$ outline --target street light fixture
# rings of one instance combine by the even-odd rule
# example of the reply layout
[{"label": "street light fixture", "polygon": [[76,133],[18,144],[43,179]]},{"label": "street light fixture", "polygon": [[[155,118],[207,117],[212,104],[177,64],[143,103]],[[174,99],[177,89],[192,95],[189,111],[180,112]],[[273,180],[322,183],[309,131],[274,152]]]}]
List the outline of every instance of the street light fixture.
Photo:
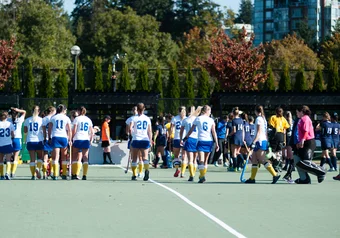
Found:
[{"label": "street light fixture", "polygon": [[74,57],[75,55],[75,63],[74,67],[75,75],[74,83],[75,87],[75,90],[77,90],[77,59],[81,52],[81,50],[79,46],[75,45],[74,46],[73,45],[71,49],[71,53]]}]

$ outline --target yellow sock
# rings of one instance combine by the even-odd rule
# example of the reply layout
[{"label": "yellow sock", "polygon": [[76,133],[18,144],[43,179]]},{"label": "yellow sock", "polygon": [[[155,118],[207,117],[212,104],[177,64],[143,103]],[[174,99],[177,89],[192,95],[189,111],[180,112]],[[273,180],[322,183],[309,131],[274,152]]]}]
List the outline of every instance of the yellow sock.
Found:
[{"label": "yellow sock", "polygon": [[80,171],[82,167],[82,163],[81,162],[77,162],[77,166],[76,169],[77,167],[76,174],[77,175],[81,174],[80,173]]},{"label": "yellow sock", "polygon": [[71,173],[72,175],[76,175],[77,173],[78,162],[74,161],[73,160],[71,167]]},{"label": "yellow sock", "polygon": [[6,162],[6,173],[9,174],[11,173],[11,162]]},{"label": "yellow sock", "polygon": [[83,165],[83,176],[87,176],[88,170],[88,162],[84,162]]},{"label": "yellow sock", "polygon": [[17,169],[18,161],[14,161],[11,167],[11,174],[15,174]]},{"label": "yellow sock", "polygon": [[149,170],[149,161],[145,161],[143,162],[144,164],[144,168],[145,170]]},{"label": "yellow sock", "polygon": [[42,166],[43,176],[46,176],[47,174],[47,162],[44,162]]},{"label": "yellow sock", "polygon": [[59,176],[59,164],[58,163],[54,163],[53,166],[54,176],[57,177]]},{"label": "yellow sock", "polygon": [[187,164],[188,163],[183,163],[181,167],[181,174],[184,175],[186,170]]},{"label": "yellow sock", "polygon": [[269,171],[272,176],[276,176],[277,174],[270,163],[266,162],[264,165],[267,170]]},{"label": "yellow sock", "polygon": [[39,159],[38,161],[37,159],[37,167],[39,170],[40,171],[42,167],[43,161]]},{"label": "yellow sock", "polygon": [[36,166],[35,162],[31,162],[30,165],[30,171],[32,176],[35,176],[35,172]]},{"label": "yellow sock", "polygon": [[188,166],[190,177],[194,177],[194,166],[192,162],[190,162]]},{"label": "yellow sock", "polygon": [[137,163],[131,163],[131,168],[133,175],[133,176],[137,176]]},{"label": "yellow sock", "polygon": [[258,169],[258,165],[257,164],[253,164],[251,170],[251,174],[250,179],[254,180],[256,176]]},{"label": "yellow sock", "polygon": [[2,162],[0,165],[0,176],[4,176],[4,166]]},{"label": "yellow sock", "polygon": [[198,167],[200,174],[199,178],[205,177],[204,176],[204,169],[205,171],[204,165],[198,165]]},{"label": "yellow sock", "polygon": [[206,164],[204,167],[203,173],[204,171],[204,177],[206,175],[208,166]]},{"label": "yellow sock", "polygon": [[196,164],[194,164],[193,175],[195,176],[197,169],[198,165]]},{"label": "yellow sock", "polygon": [[67,161],[62,161],[62,175],[65,176],[67,175],[67,163],[68,165]]},{"label": "yellow sock", "polygon": [[138,172],[140,175],[143,171],[144,163],[143,162],[139,162],[138,167]]},{"label": "yellow sock", "polygon": [[49,163],[50,169],[50,173],[54,175],[54,166],[52,162],[52,160],[50,160]]}]

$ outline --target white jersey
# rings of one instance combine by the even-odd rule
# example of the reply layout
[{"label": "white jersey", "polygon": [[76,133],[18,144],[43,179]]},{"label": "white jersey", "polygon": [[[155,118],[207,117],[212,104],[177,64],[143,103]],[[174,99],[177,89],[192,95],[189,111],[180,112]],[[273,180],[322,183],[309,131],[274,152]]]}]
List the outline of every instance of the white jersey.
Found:
[{"label": "white jersey", "polygon": [[149,141],[148,131],[148,127],[152,125],[151,124],[150,118],[143,114],[139,116],[139,115],[133,117],[132,121],[133,123],[133,130],[132,134],[133,136],[133,140],[147,140]]},{"label": "white jersey", "polygon": [[25,119],[25,116],[23,115],[15,119],[15,122],[12,121],[12,118],[8,118],[8,122],[9,120],[13,125],[15,130],[14,133],[15,134],[14,138],[17,138],[21,139],[22,137],[22,125]]},{"label": "white jersey", "polygon": [[205,115],[203,115],[198,117],[197,117],[195,121],[192,123],[197,126],[196,127],[198,131],[198,140],[201,141],[213,141],[211,130],[213,123],[214,125],[214,120],[211,118]]},{"label": "white jersey", "polygon": [[45,126],[46,128],[46,138],[49,138],[48,131],[50,119],[51,119],[52,115],[48,115],[43,118],[42,126]]},{"label": "white jersey", "polygon": [[0,146],[3,146],[12,145],[12,141],[11,134],[12,130],[14,133],[15,129],[14,126],[10,121],[6,120],[7,121],[0,121]]},{"label": "white jersey", "polygon": [[69,124],[71,129],[71,122],[69,117],[63,114],[59,114],[61,113],[57,114],[52,117],[51,116],[50,122],[53,126],[52,127],[51,137],[57,137],[68,138],[67,132],[66,127],[67,129],[67,124]]},{"label": "white jersey", "polygon": [[180,129],[183,121],[186,117],[185,116],[182,120],[180,116],[181,115],[176,115],[178,116],[173,117],[171,121],[172,126],[173,124],[173,129],[175,133],[174,134],[174,138],[175,140],[179,140],[180,138]]},{"label": "white jersey", "polygon": [[[182,125],[184,127],[183,138],[184,138],[187,131],[188,133],[191,128],[196,118],[196,116],[190,116],[192,117],[187,117],[187,118],[183,120]],[[195,128],[192,132],[189,137],[192,138],[197,139],[198,137],[197,128]]]},{"label": "white jersey", "polygon": [[[130,126],[130,124],[135,116],[139,116],[138,115],[139,114],[134,115],[128,118],[125,122],[127,126]],[[130,136],[133,136],[133,132],[134,130],[131,131],[132,135]]]},{"label": "white jersey", "polygon": [[262,116],[258,116],[255,121],[255,138],[258,132],[258,126],[259,124],[261,131],[260,129],[260,133],[258,137],[258,141],[266,141],[267,139],[267,122]]},{"label": "white jersey", "polygon": [[77,129],[74,136],[74,141],[77,140],[89,140],[90,138],[90,128],[94,126],[93,125],[91,119],[86,116],[82,115],[77,117],[76,117],[73,122],[74,127],[76,125],[77,125]]},{"label": "white jersey", "polygon": [[33,117],[30,117],[25,120],[24,125],[26,128],[27,126],[27,131],[26,142],[38,142],[43,141],[44,137],[43,139],[42,121],[42,118],[38,116],[36,119],[36,121],[33,121]]}]

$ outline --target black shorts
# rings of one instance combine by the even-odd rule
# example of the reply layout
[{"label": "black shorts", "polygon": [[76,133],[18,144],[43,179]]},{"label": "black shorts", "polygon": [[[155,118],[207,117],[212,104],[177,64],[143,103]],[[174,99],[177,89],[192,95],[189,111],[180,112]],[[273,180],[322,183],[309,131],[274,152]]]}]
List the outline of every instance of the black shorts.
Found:
[{"label": "black shorts", "polygon": [[105,148],[110,146],[110,145],[109,141],[102,141],[101,147]]},{"label": "black shorts", "polygon": [[270,142],[270,146],[271,146],[273,152],[278,152],[282,150],[283,146],[284,138],[284,134],[280,132],[277,132]]}]

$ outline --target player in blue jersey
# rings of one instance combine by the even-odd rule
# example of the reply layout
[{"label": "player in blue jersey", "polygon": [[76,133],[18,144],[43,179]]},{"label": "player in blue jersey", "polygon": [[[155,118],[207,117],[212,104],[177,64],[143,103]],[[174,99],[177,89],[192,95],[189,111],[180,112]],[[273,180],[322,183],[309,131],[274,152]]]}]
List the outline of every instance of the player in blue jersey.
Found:
[{"label": "player in blue jersey", "polygon": [[330,116],[328,112],[324,112],[322,121],[318,126],[317,124],[316,130],[319,130],[321,133],[321,142],[322,156],[320,164],[322,168],[326,162],[328,163],[330,167],[330,171],[334,170],[333,169],[333,166],[332,166],[329,154],[329,152],[332,147],[332,135],[333,125],[330,120]]},{"label": "player in blue jersey", "polygon": [[337,171],[337,157],[336,152],[339,145],[339,137],[340,125],[338,122],[338,115],[339,114],[335,113],[331,116],[331,121],[333,125],[332,136],[332,141],[331,156],[330,154],[331,159],[331,163],[333,167],[333,170],[331,171]]},{"label": "player in blue jersey", "polygon": [[226,138],[226,132],[228,117],[226,114],[223,118],[223,120],[220,120],[217,125],[216,131],[218,140],[218,143],[220,150],[216,151],[214,155],[213,162],[216,167],[218,167],[218,161],[222,153],[223,159],[223,164],[226,163],[225,154],[226,154],[225,149],[226,148],[224,145]]},{"label": "player in blue jersey", "polygon": [[230,135],[231,137],[231,147],[232,155],[233,167],[232,171],[239,171],[240,169],[241,163],[244,159],[241,153],[240,152],[241,148],[244,144],[244,137],[243,122],[242,118],[239,117],[240,112],[238,107],[234,107],[232,112],[234,116],[234,118],[232,122],[232,131]]},{"label": "player in blue jersey", "polygon": [[153,164],[153,167],[157,168],[157,165],[160,159],[162,158],[163,162],[163,165],[167,165],[167,160],[164,152],[167,142],[168,133],[164,123],[164,118],[161,116],[159,116],[157,120],[159,122],[158,123],[154,136],[154,141],[156,144],[156,156],[155,160]]}]

